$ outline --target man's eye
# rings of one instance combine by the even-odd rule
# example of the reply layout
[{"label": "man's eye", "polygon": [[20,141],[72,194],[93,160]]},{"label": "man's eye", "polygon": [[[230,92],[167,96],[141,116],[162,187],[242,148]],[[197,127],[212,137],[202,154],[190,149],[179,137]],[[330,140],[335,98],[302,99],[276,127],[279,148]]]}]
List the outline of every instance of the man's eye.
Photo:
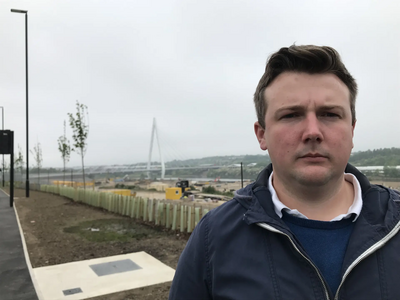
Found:
[{"label": "man's eye", "polygon": [[334,113],[327,112],[322,114],[323,117],[334,118],[339,118],[340,116],[338,114]]},{"label": "man's eye", "polygon": [[287,114],[281,117],[284,119],[287,118],[293,118],[298,116],[300,114],[294,113],[289,113],[291,114]]}]

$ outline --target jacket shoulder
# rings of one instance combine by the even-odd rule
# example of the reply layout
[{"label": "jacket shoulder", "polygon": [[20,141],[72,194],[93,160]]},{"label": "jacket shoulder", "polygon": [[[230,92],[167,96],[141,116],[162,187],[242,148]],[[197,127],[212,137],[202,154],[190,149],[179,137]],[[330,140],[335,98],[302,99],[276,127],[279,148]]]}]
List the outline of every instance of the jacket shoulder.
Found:
[{"label": "jacket shoulder", "polygon": [[[219,238],[224,230],[232,231],[232,223],[237,222],[238,217],[243,215],[245,210],[234,198],[218,207],[211,210],[206,214],[202,218],[195,228],[191,235],[185,248],[180,257],[170,292],[169,299],[211,299],[212,283],[212,269],[211,262],[212,250],[221,243]],[[243,219],[240,217],[239,220]]]},{"label": "jacket shoulder", "polygon": [[371,187],[366,194],[368,194],[372,191],[378,192],[381,199],[384,200],[399,202],[400,200],[400,191],[395,189],[391,189],[382,185],[377,185],[371,184]]},{"label": "jacket shoulder", "polygon": [[236,221],[237,219],[241,220],[247,209],[240,204],[235,198],[234,198],[216,208],[213,209],[207,213],[208,222],[212,228],[212,226],[226,225]]}]

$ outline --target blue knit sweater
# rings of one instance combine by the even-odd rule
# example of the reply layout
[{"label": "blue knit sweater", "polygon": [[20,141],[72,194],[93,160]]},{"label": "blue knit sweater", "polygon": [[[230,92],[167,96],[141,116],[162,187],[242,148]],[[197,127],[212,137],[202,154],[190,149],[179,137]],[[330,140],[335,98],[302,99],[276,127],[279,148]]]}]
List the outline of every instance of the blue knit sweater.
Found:
[{"label": "blue knit sweater", "polygon": [[353,217],[339,221],[326,222],[300,218],[288,214],[283,212],[282,220],[285,222],[311,259],[321,272],[324,278],[328,284],[333,294],[335,294],[341,281],[341,270],[344,257],[350,236],[354,227]]}]

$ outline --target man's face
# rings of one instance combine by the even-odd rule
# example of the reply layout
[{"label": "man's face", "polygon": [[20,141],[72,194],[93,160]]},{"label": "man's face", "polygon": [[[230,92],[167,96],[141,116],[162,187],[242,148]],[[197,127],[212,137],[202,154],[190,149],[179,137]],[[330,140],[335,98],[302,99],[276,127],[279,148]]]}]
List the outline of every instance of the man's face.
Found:
[{"label": "man's face", "polygon": [[265,117],[265,130],[256,121],[255,130],[261,149],[268,150],[273,166],[275,176],[284,183],[289,184],[295,182],[303,186],[321,186],[333,180],[337,180],[342,176],[353,146],[353,140],[354,126],[352,120],[348,88],[339,78],[332,74],[313,74],[286,72],[279,75],[264,92],[264,98],[267,102],[267,111]]}]

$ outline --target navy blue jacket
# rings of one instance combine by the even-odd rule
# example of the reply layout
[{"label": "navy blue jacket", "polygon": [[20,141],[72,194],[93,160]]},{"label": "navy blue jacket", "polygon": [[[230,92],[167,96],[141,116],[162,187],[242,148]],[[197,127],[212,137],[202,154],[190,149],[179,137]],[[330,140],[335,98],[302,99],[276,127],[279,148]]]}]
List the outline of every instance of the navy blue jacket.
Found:
[{"label": "navy blue jacket", "polygon": [[381,186],[371,185],[365,176],[349,164],[344,172],[355,174],[362,188],[363,208],[357,220],[347,248],[342,268],[342,281],[335,296],[330,290],[321,273],[282,220],[276,215],[267,185],[272,169],[271,164],[260,173],[257,181],[238,191],[232,200],[211,211],[204,216],[193,232],[180,258],[170,292],[169,300],[206,299],[253,299],[319,299],[400,299],[400,220],[400,195],[394,191]]}]

